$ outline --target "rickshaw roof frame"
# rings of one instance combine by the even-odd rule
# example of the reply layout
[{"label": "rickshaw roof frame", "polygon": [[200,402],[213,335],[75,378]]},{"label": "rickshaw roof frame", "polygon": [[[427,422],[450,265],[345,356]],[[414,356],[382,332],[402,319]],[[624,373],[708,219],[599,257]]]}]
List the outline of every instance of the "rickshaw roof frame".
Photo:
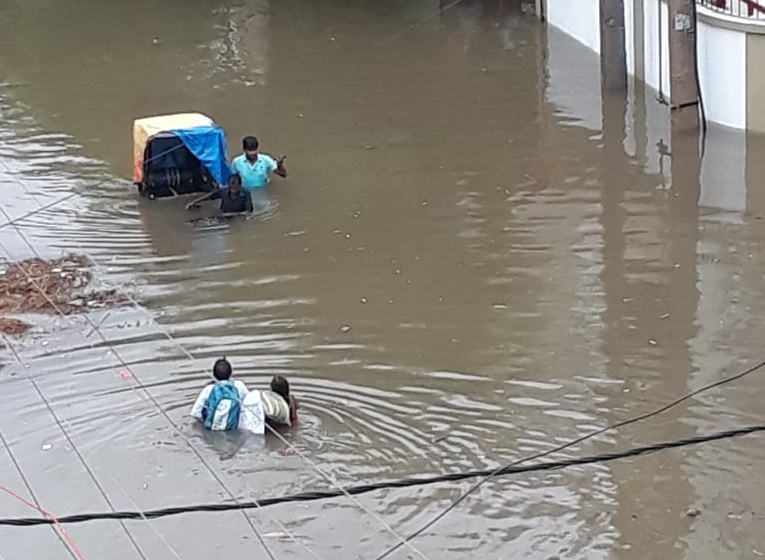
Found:
[{"label": "rickshaw roof frame", "polygon": [[[201,113],[185,113],[158,115],[135,119],[133,123],[133,149],[134,153],[133,180],[134,184],[140,184],[143,179],[143,160],[147,144],[152,138],[165,133],[180,136],[183,131],[190,131],[196,129],[218,129],[221,135],[225,139],[225,134],[219,126],[209,117]],[[228,168],[218,164],[210,170],[218,182],[228,180]],[[225,141],[222,141],[219,147],[222,151],[221,156],[225,163]]]}]

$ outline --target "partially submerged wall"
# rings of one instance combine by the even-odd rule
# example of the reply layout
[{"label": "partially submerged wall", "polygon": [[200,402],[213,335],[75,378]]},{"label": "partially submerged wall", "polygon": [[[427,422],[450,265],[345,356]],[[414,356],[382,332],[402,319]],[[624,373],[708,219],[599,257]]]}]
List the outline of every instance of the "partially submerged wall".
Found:
[{"label": "partially submerged wall", "polygon": [[[707,117],[709,121],[733,128],[765,131],[765,102],[760,109],[760,100],[765,99],[765,76],[760,61],[765,60],[765,21],[721,14],[699,6],[698,37],[698,59],[700,83]],[[628,72],[648,85],[661,100],[671,101],[669,54],[669,34],[670,24],[666,0],[624,0],[625,12],[625,47]],[[546,0],[546,13],[548,22],[596,53],[600,53],[599,1]]]}]

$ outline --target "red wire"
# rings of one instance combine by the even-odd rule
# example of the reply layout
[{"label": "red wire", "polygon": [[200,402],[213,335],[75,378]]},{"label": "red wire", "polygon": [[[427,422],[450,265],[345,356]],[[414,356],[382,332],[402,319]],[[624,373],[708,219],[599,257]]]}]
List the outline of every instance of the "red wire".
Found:
[{"label": "red wire", "polygon": [[68,547],[78,560],[84,560],[84,557],[76,545],[72,540],[57,518],[47,511],[42,509],[35,504],[24,498],[0,483],[0,490],[28,507],[37,511],[47,518],[51,520]]}]

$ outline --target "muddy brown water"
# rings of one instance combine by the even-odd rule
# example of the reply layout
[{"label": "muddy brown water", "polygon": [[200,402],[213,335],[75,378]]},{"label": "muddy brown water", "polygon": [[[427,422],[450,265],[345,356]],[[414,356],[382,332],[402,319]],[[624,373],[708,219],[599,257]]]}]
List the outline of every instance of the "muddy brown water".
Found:
[{"label": "muddy brown water", "polygon": [[[702,160],[694,155],[694,139],[669,137],[666,111],[651,92],[633,86],[627,104],[609,98],[601,109],[596,57],[509,3],[465,1],[438,15],[438,2],[148,2],[5,0],[0,7],[0,175],[4,210],[20,226],[0,228],[3,257],[31,257],[27,239],[44,257],[82,250],[98,261],[100,282],[132,289],[142,307],[91,312],[103,340],[84,317],[26,317],[36,328],[2,352],[0,432],[14,455],[0,450],[0,483],[28,497],[25,479],[44,508],[56,514],[224,501],[230,498],[185,442],[189,439],[233,494],[247,499],[343,485],[498,465],[650,409],[762,358],[763,258],[762,139],[712,128]],[[765,555],[762,438],[756,436],[629,460],[490,482],[394,558],[648,558],[739,559]],[[137,115],[202,110],[226,129],[232,155],[242,134],[257,133],[266,152],[288,155],[289,179],[272,184],[260,215],[240,223],[218,224],[185,211],[178,201],[139,202],[130,183],[131,122]],[[408,535],[469,487],[464,483],[381,492],[350,499],[279,506],[248,514],[276,558],[373,558],[398,540],[383,524]],[[147,522],[96,522],[67,528],[86,559],[267,557],[241,512],[187,515]],[[287,437],[314,466],[272,439],[245,443],[203,437],[185,416],[214,359],[224,354],[233,361],[238,378],[260,388],[276,373],[287,375],[303,405],[301,427]],[[568,450],[558,456],[591,453],[762,422],[762,373],[698,397],[658,417]],[[0,528],[0,559],[70,557],[52,529]],[[123,372],[125,362],[181,429],[181,435]],[[1,517],[35,515],[31,509],[0,493]],[[60,426],[35,390],[32,379],[51,404]],[[61,204],[26,217],[27,213],[68,196]],[[281,539],[279,521],[299,540]]]}]

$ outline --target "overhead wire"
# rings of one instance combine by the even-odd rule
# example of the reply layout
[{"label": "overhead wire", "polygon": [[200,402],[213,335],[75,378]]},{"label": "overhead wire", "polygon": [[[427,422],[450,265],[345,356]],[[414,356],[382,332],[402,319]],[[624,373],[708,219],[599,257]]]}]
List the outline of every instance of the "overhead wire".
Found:
[{"label": "overhead wire", "polygon": [[65,543],[66,547],[73,557],[79,560],[85,560],[84,556],[77,546],[66,531],[61,525],[58,519],[37,504],[30,501],[25,498],[4,485],[0,484],[0,491],[6,494],[26,506],[41,513],[46,519],[50,520],[51,524],[58,530]]},{"label": "overhead wire", "polygon": [[46,205],[41,206],[36,209],[11,220],[0,225],[0,230],[4,228],[24,221],[38,214],[51,209],[74,197],[77,193],[72,191],[71,193]]},{"label": "overhead wire", "polygon": [[[369,47],[361,50],[351,57],[351,63],[365,54],[381,47],[395,40],[463,2],[465,0],[453,0],[445,6],[439,8],[438,12],[426,16],[414,23],[388,36]],[[321,469],[316,463],[311,460],[280,433],[267,424],[266,426],[269,431],[311,467],[321,476],[342,492],[344,488],[335,478]],[[389,532],[396,537],[400,544],[406,546],[424,560],[428,560],[427,556],[409,543],[378,514],[365,506],[351,495],[345,492],[347,497],[356,503],[359,508],[374,518]],[[159,327],[159,330],[191,360],[196,361],[196,357],[192,354],[166,330]],[[144,310],[129,294],[125,294],[133,307],[143,312],[152,322],[154,318]]]},{"label": "overhead wire", "polygon": [[[74,191],[62,197],[47,204],[40,204],[38,208],[15,218],[11,219],[0,225],[0,230],[24,221],[36,215],[51,209],[75,197],[78,193]],[[36,200],[39,194],[31,192],[16,176],[0,158],[0,164],[13,179],[18,184],[24,188],[25,192]],[[174,146],[149,158],[146,162],[146,164],[181,148],[178,146]],[[108,176],[92,185],[88,188],[95,188],[113,180],[113,176]],[[8,213],[4,215],[9,218]]]},{"label": "overhead wire", "polygon": [[[192,450],[211,474],[229,495],[232,500],[237,501],[236,497],[208,463],[203,458],[194,445],[176,424],[172,420],[128,365],[104,336],[100,329],[101,325],[94,322],[90,317],[86,315],[86,320],[90,323],[92,330],[90,334],[97,333],[123,367],[131,372],[131,376],[165,418],[182,436]],[[18,234],[29,248],[36,256],[40,256],[32,244],[17,225],[20,219],[11,220],[4,208],[0,207],[0,211],[8,220],[0,229],[5,226],[13,226]],[[316,552],[296,537],[278,519],[270,518],[292,541],[301,545],[314,557],[318,560],[323,560]],[[14,181],[29,195],[37,201],[37,198],[6,164],[1,158],[0,164]],[[244,515],[248,524],[258,537],[264,548],[269,552],[269,556],[274,560],[266,543],[262,538],[249,517]],[[48,301],[60,315],[65,316],[61,309],[33,282],[34,286]],[[178,145],[154,155],[146,161],[152,161],[167,154],[179,149]],[[125,294],[133,307],[140,311],[143,311],[139,304],[129,295]],[[98,186],[108,181],[111,178],[107,178],[94,185]],[[103,273],[102,268],[96,262],[92,263]],[[42,207],[29,214],[30,215],[40,212]],[[26,270],[22,268],[25,274],[31,280],[30,276]],[[168,332],[163,331],[170,339],[174,341]],[[149,314],[144,312],[149,319],[154,320]],[[76,193],[72,193],[64,199],[70,198]],[[5,249],[6,254],[10,257],[10,253]],[[63,202],[63,199],[57,203]],[[180,345],[183,350],[186,349]],[[55,205],[47,205],[51,207]]]},{"label": "overhead wire", "polygon": [[[43,511],[41,504],[29,481],[19,463],[9,443],[2,432],[0,430],[0,441],[8,454],[10,459],[36,507],[39,511]],[[52,529],[54,533],[74,559],[79,560],[76,554],[67,541],[68,537],[63,528],[54,523]]]},{"label": "overhead wire", "polygon": [[[148,389],[135,374],[130,367],[121,357],[114,347],[102,333],[99,326],[86,314],[86,320],[90,323],[93,333],[97,333],[105,344],[120,362],[121,366],[130,372],[138,388],[142,389],[165,418],[181,433],[181,431],[152,395]],[[165,329],[158,325],[152,316],[128,293],[123,293],[124,296],[133,308],[145,315],[149,320],[153,322],[155,327],[191,361],[196,362],[197,358]],[[342,488],[338,481],[322,470],[303,453],[276,430],[267,425],[268,429],[297,455],[308,464],[320,475],[338,488]],[[360,509],[375,519],[403,545],[405,541],[404,537],[394,529],[379,515],[349,494],[347,497],[353,501]],[[16,231],[33,253],[39,256],[34,247],[19,228],[14,224]],[[411,544],[405,544],[408,548],[423,560],[429,560],[428,557]],[[0,160],[0,162],[19,185],[29,192],[26,186]],[[203,457],[191,442],[185,435],[182,435],[200,460],[204,461]],[[65,315],[37,285],[38,290],[60,314]],[[223,485],[222,481],[210,466],[206,464],[209,471]],[[103,270],[98,263],[94,261],[93,266],[103,275]],[[224,485],[231,498],[236,501],[238,499]],[[256,529],[249,518],[247,518],[254,531]],[[4,215],[4,209],[0,208]],[[24,269],[25,274],[30,277]],[[264,540],[263,545],[267,546]]]},{"label": "overhead wire", "polygon": [[[111,510],[115,511],[114,505],[100,482],[63,425],[58,415],[53,409],[49,401],[41,390],[34,376],[27,369],[27,375],[30,382],[58,427],[76,455],[106,503]],[[130,542],[143,560],[148,560],[140,545],[127,528],[123,522],[120,523]],[[13,345],[7,346],[19,362],[24,364]],[[4,246],[0,242],[0,248],[7,252]]]},{"label": "overhead wire", "polygon": [[454,0],[445,6],[439,8],[438,12],[425,16],[416,22],[388,36],[367,48],[359,50],[356,54],[351,57],[350,61],[353,62],[357,60],[364,55],[396,40],[407,33],[410,32],[445,12],[466,0]]},{"label": "overhead wire", "polygon": [[[216,480],[226,492],[232,500],[237,501],[236,497],[180,428],[175,424],[165,410],[148,390],[144,389],[144,392],[157,409],[178,432]],[[98,326],[89,315],[85,313],[85,318],[91,325],[111,352],[120,362],[122,366],[129,370],[129,366],[105,336]],[[61,316],[67,316],[60,308],[39,285],[28,271],[22,266],[22,270],[30,282],[35,288]],[[244,517],[271,560],[276,560],[268,545],[249,517],[244,513]],[[37,250],[18,226],[14,224],[13,226],[19,236],[25,243],[33,254],[41,258]],[[25,185],[14,175],[4,162],[0,159],[0,164],[9,172],[16,182],[26,189]],[[10,223],[11,219],[4,207],[0,206],[0,211]],[[139,380],[133,375],[134,380]],[[6,251],[10,258],[10,253]]]},{"label": "overhead wire", "polygon": [[[342,486],[341,486],[327,474],[322,471],[318,466],[313,463],[301,452],[289,442],[280,434],[275,430],[271,430],[274,434],[303,458],[307,462],[312,465],[315,470],[321,474],[335,485],[342,489]],[[374,44],[372,48],[377,48],[385,43],[398,37],[420,25],[429,19],[430,19],[430,16],[413,25],[412,25],[375,45]],[[580,438],[580,440],[576,442],[572,442],[564,446],[561,446],[560,449],[553,449],[548,452],[539,454],[535,456],[525,458],[515,463],[516,464],[544,456],[553,453],[557,450],[563,449],[586,439],[589,437],[594,437],[598,433],[594,433],[589,436],[584,438]],[[140,381],[133,373],[133,377],[139,385],[145,392],[150,398],[167,419],[175,426],[175,425],[166,413],[159,404],[145,387],[140,385]],[[194,356],[189,352],[185,348],[181,343],[177,341],[167,332],[162,329],[159,330],[163,330],[164,334],[180,348],[186,353],[191,360],[195,360]],[[399,548],[405,545],[411,547],[411,545],[409,542],[416,534],[405,539],[399,539],[403,542],[399,542],[391,551]],[[445,7],[440,9],[440,13],[458,4],[464,0],[456,0]],[[113,346],[110,346],[111,350],[118,358],[122,363],[124,367],[129,368],[125,362],[119,356]],[[496,475],[492,475],[484,480],[478,483],[475,487],[468,491],[468,494],[473,491],[484,482],[490,478]],[[100,332],[99,327],[94,324],[90,321],[93,327],[94,332],[98,332],[103,338],[103,334]],[[130,298],[133,305],[138,309],[143,309],[135,301]],[[465,498],[467,494],[456,503],[452,506],[454,507]],[[391,528],[389,530],[398,536],[396,532]],[[416,533],[418,534],[423,530],[428,529],[425,527]],[[362,508],[366,510],[360,502],[357,502]],[[25,239],[30,247],[34,250],[30,243]],[[342,493],[347,494],[350,498],[350,493],[346,492]],[[22,237],[24,237],[22,233],[17,229]],[[201,454],[197,456],[202,460]],[[257,530],[252,526],[253,530],[255,530],[257,535]],[[387,555],[389,553],[385,553],[381,558]],[[498,469],[495,473],[497,473],[502,469]],[[418,552],[421,556],[425,557],[423,554]],[[104,341],[108,346],[108,343],[105,339]],[[609,429],[615,429],[615,427],[610,427]],[[192,444],[192,449],[196,450]],[[439,518],[434,520],[434,524]],[[448,511],[444,513],[444,515],[449,512]],[[11,225],[10,223],[4,225]],[[231,497],[235,499],[232,494]],[[227,487],[223,484],[224,488]],[[606,432],[606,429],[602,430]],[[385,523],[388,528],[387,523]]]},{"label": "overhead wire", "polygon": [[[461,495],[445,509],[407,537],[407,541],[412,540],[431,527],[459,505],[471,494],[484,484],[506,469],[559,452],[600,435],[659,415],[706,391],[728,384],[743,378],[765,367],[765,360],[762,360],[739,373],[706,385],[671,401],[663,406],[653,410],[587,433],[577,438],[547,450],[513,461],[490,472]],[[381,560],[399,548],[398,544],[378,556],[375,560]]]},{"label": "overhead wire", "polygon": [[[57,423],[63,434],[93,480],[111,509],[115,510],[106,493],[100,485],[94,472],[80,451],[80,447],[73,441],[75,432],[64,417],[59,417],[54,411],[52,405],[42,391],[31,372],[31,368],[24,362],[8,336],[4,336],[6,345],[14,355],[17,361],[26,372],[27,376],[34,387],[38,395]],[[178,552],[158,529],[144,514],[140,517],[147,522],[149,526],[177,560],[183,560]],[[119,482],[114,475],[107,471],[107,475],[137,511],[141,513],[141,509],[127,491]],[[131,542],[141,554],[140,547],[125,525],[121,523]],[[64,427],[63,422],[68,424],[69,430]]]},{"label": "overhead wire", "polygon": [[[541,462],[525,466],[508,466],[498,472],[492,469],[483,469],[457,473],[424,477],[414,477],[356,486],[347,488],[348,492],[357,495],[385,489],[396,489],[422,486],[445,482],[455,482],[488,475],[494,473],[499,476],[558,470],[576,466],[609,462],[626,458],[643,456],[671,449],[677,449],[717,441],[742,437],[757,433],[765,433],[765,424],[758,424],[719,432],[652,444],[609,453],[576,457],[554,461]],[[221,512],[242,509],[264,508],[272,505],[292,503],[303,503],[334,498],[343,497],[344,493],[336,490],[314,491],[269,498],[263,498],[257,501],[235,504],[223,502],[182,506],[173,506],[138,512],[131,511],[78,513],[59,517],[59,522],[63,524],[74,524],[100,520],[131,519],[140,519],[145,516],[153,519],[192,513]],[[28,527],[50,524],[51,520],[44,518],[0,518],[0,526]]]}]

